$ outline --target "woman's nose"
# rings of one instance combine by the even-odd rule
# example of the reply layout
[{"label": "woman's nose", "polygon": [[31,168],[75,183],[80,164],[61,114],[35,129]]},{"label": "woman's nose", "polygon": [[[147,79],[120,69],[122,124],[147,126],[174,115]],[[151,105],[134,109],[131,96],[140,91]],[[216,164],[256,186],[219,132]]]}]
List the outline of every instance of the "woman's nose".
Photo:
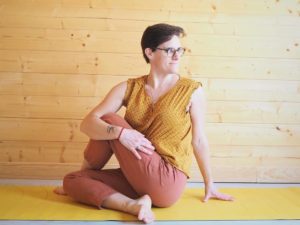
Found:
[{"label": "woman's nose", "polygon": [[180,57],[178,51],[175,51],[172,57],[172,59],[179,59]]}]

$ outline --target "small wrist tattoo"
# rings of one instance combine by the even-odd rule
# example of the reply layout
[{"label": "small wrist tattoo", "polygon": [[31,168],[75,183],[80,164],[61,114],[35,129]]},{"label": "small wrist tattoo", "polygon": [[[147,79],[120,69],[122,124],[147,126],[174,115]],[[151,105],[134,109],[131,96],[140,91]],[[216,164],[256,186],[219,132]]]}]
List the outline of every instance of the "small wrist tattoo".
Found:
[{"label": "small wrist tattoo", "polygon": [[111,126],[108,126],[107,129],[107,133],[110,133],[108,134],[113,133],[115,132],[115,127]]}]

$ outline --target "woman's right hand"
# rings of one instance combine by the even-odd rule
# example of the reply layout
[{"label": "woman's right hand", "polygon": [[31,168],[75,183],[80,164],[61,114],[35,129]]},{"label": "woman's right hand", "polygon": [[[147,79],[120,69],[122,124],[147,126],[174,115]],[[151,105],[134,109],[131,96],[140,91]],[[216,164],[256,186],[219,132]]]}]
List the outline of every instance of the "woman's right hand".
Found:
[{"label": "woman's right hand", "polygon": [[119,140],[123,146],[124,146],[130,151],[134,154],[137,159],[141,159],[141,157],[139,153],[137,152],[139,151],[143,152],[149,155],[151,155],[155,149],[155,148],[149,140],[141,133],[136,130],[132,129],[128,129],[124,128],[119,138]]}]

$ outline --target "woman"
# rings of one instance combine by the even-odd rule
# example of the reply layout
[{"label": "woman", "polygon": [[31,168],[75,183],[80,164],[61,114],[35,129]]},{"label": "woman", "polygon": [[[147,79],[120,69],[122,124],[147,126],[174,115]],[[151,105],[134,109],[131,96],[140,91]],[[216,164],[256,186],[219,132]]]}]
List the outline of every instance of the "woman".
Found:
[{"label": "woman", "polygon": [[[200,83],[179,76],[178,72],[180,59],[185,50],[180,44],[180,37],[184,36],[184,30],[180,27],[164,24],[156,24],[147,28],[144,32],[141,42],[144,58],[150,65],[149,74],[135,79],[130,79],[115,86],[107,95],[104,100],[87,115],[82,122],[81,129],[90,139],[84,153],[85,162],[81,171],[74,172],[65,176],[62,189],[57,189],[56,192],[62,194],[66,193],[77,201],[98,207],[113,209],[136,215],[138,219],[146,223],[151,222],[155,219],[151,209],[152,205],[159,207],[167,207],[175,203],[183,192],[189,173],[191,162],[192,153],[194,153],[205,183],[205,196],[203,201],[213,198],[224,200],[234,200],[231,196],[218,192],[214,185],[210,171],[208,142],[204,130],[204,120],[205,102],[203,90]],[[121,168],[106,170],[102,169],[113,153],[118,160]],[[115,114],[123,106],[127,107],[124,119]]]}]

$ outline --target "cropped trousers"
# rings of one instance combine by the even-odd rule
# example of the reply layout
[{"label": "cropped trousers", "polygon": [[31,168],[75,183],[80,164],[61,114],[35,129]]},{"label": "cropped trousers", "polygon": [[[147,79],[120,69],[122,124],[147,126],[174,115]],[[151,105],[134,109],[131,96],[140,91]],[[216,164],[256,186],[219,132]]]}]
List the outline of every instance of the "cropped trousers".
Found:
[{"label": "cropped trousers", "polygon": [[[155,151],[150,155],[140,152],[141,160],[137,159],[133,154],[116,139],[112,140],[94,140],[90,139],[84,152],[84,157],[92,169],[85,169],[67,174],[63,180],[63,186],[66,193],[75,200],[82,203],[95,206],[101,209],[102,202],[111,195],[118,192],[131,198],[136,199],[148,193],[154,206],[159,207],[168,207],[175,203],[180,197],[184,189],[187,179],[186,175],[165,160]],[[103,116],[101,119],[112,125],[123,127],[127,129],[132,129],[125,119],[114,113],[110,113]],[[119,163],[120,168],[112,169],[102,169],[109,160],[114,153]]]}]

